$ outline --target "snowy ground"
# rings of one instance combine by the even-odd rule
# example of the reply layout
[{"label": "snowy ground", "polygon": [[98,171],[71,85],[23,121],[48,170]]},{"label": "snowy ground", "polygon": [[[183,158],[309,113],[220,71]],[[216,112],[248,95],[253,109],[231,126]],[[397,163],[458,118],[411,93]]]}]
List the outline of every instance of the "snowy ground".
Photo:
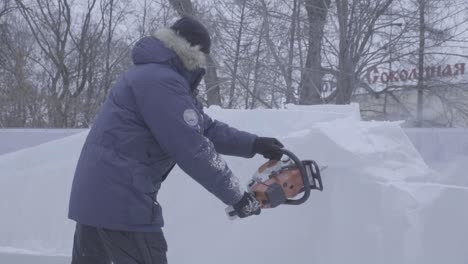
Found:
[{"label": "snowy ground", "polygon": [[[323,193],[315,192],[306,204],[294,207],[285,206],[271,210],[264,210],[260,216],[238,221],[229,221],[224,214],[224,206],[178,169],[172,173],[164,185],[158,198],[163,206],[166,224],[165,232],[169,245],[169,263],[220,263],[264,263],[274,264],[295,263],[386,263],[390,264],[417,263],[438,263],[468,264],[468,225],[468,211],[462,209],[468,200],[468,188],[464,179],[449,179],[428,167],[397,123],[360,121],[358,106],[347,106],[291,107],[287,110],[266,110],[244,111],[209,109],[209,114],[236,127],[263,135],[279,137],[284,144],[302,159],[315,159],[319,164],[329,166],[323,174],[325,189]],[[0,156],[0,210],[2,217],[0,228],[0,252],[9,252],[0,256],[0,263],[32,263],[26,254],[55,255],[69,255],[74,224],[66,219],[68,196],[74,168],[86,131],[78,134],[35,147]],[[245,183],[263,160],[259,157],[250,160],[228,157],[227,162],[238,177]],[[34,259],[34,263],[68,263],[64,256]],[[11,254],[20,249],[21,259],[13,260]]]},{"label": "snowy ground", "polygon": [[8,253],[4,253],[0,254],[0,263],[11,264],[68,264],[72,261],[70,261],[70,257],[58,257],[56,256],[54,257],[38,255],[13,254]]}]

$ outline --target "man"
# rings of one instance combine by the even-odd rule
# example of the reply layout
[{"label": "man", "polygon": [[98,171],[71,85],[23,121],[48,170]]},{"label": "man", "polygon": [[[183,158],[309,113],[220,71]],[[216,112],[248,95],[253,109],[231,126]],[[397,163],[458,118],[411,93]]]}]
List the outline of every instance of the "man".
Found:
[{"label": "man", "polygon": [[270,159],[280,159],[282,143],[273,138],[265,138],[237,130],[204,114],[202,106],[195,98],[197,88],[205,72],[203,68],[205,56],[210,50],[210,37],[205,27],[193,18],[185,17],[176,22],[171,28],[159,30],[151,37],[146,37],[137,42],[132,52],[134,66],[124,74],[113,87],[84,144],[77,166],[72,187],[69,209],[69,218],[77,221],[73,251],[72,264],[93,263],[167,263],[166,256],[167,246],[162,232],[163,222],[161,207],[157,201],[157,194],[161,184],[176,164],[184,171],[227,205],[232,205],[240,218],[261,213],[259,204],[251,194],[241,191],[236,179],[219,154],[250,157],[258,153]]}]

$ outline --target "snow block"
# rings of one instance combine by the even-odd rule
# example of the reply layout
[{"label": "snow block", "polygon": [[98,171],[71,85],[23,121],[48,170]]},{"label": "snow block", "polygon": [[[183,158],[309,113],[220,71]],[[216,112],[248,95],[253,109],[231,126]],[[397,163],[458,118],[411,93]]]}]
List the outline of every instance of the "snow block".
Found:
[{"label": "snow block", "polygon": [[[325,191],[312,193],[309,202],[299,206],[284,206],[263,210],[260,216],[229,221],[224,212],[224,205],[177,168],[171,174],[163,185],[158,198],[163,207],[166,226],[164,230],[169,244],[169,263],[224,263],[228,264],[249,263],[269,263],[273,264],[296,263],[425,263],[461,263],[468,258],[468,252],[462,247],[468,243],[468,213],[457,204],[467,200],[468,188],[439,182],[440,176],[427,166],[397,123],[383,122],[361,122],[356,114],[339,106],[324,108],[302,107],[280,110],[226,110],[211,108],[207,111],[211,116],[235,127],[262,135],[275,136],[302,159],[312,159],[328,167],[323,173]],[[67,138],[0,157],[0,211],[4,216],[0,230],[0,248],[12,247],[47,254],[70,254],[74,224],[66,218],[69,192],[75,164],[86,136],[86,132]],[[244,184],[265,160],[261,156],[250,159],[226,157],[227,163]]]}]

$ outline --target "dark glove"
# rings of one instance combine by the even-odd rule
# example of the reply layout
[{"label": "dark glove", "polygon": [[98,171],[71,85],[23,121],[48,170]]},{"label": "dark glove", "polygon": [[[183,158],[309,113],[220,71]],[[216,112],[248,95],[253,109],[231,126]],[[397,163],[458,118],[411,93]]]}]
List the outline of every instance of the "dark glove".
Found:
[{"label": "dark glove", "polygon": [[260,203],[251,193],[245,192],[241,200],[233,206],[234,210],[236,213],[238,217],[243,218],[253,215],[259,215],[261,211],[261,205]]},{"label": "dark glove", "polygon": [[262,137],[258,137],[255,139],[254,146],[254,151],[255,153],[263,155],[266,159],[275,160],[280,160],[282,156],[280,149],[285,146],[275,138]]}]

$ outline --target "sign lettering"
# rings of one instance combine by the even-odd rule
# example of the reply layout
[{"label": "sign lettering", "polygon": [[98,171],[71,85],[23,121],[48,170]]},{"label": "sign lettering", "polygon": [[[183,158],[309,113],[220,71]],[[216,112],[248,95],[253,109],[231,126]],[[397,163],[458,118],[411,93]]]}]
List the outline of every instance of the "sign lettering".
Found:
[{"label": "sign lettering", "polygon": [[368,84],[373,84],[380,83],[384,84],[391,83],[395,83],[411,81],[417,81],[419,77],[419,73],[423,75],[423,80],[429,80],[432,78],[445,78],[464,75],[466,74],[466,63],[458,63],[453,65],[449,64],[445,65],[429,66],[425,67],[422,73],[416,68],[410,69],[404,69],[396,71],[383,71],[376,67],[368,68],[365,78]]}]

